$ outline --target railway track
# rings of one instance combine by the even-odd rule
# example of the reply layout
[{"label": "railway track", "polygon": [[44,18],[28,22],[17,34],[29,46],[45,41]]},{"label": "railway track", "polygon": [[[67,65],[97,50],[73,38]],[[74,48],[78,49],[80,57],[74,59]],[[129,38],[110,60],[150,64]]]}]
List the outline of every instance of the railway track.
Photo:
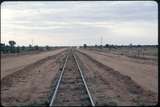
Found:
[{"label": "railway track", "polygon": [[54,92],[49,105],[50,107],[53,106],[95,106],[91,95],[86,82],[84,78],[83,74],[80,67],[75,55],[74,54],[72,49],[71,49],[66,57],[65,62],[61,71],[61,73],[59,77],[58,81],[54,90]]}]

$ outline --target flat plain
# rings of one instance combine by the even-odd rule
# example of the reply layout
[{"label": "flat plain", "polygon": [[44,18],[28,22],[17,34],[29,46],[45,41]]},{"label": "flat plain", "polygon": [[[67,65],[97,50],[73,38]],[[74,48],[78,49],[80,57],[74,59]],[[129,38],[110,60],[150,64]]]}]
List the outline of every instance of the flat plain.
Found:
[{"label": "flat plain", "polygon": [[[66,89],[60,90],[60,94],[56,97],[61,96],[66,102],[63,104],[63,101],[58,100],[57,105],[74,105],[81,106],[89,103],[81,103],[85,101],[85,99],[78,96],[74,95],[75,87],[80,87],[76,84],[83,84],[78,82],[76,83],[72,80],[80,77],[73,77],[78,74],[74,74],[77,69],[74,61],[72,57],[73,53],[76,57],[82,70],[87,84],[93,99],[95,105],[116,105],[120,106],[127,105],[153,105],[157,104],[158,100],[158,49],[149,47],[147,48],[139,49],[144,51],[140,51],[136,48],[129,49],[128,47],[124,48],[113,49],[105,48],[74,48],[72,47],[72,52],[69,52],[71,48],[62,48],[46,52],[43,52],[34,54],[10,56],[1,57],[1,99],[2,105],[7,106],[31,106],[35,105],[42,106],[48,106],[51,100],[52,95],[55,88],[61,71],[65,61],[67,55],[69,55],[71,59],[68,60],[66,71],[64,71],[64,79],[66,78],[65,75],[67,75],[67,80],[64,82],[69,81],[69,86],[67,83],[62,87],[66,87]],[[72,98],[77,99],[77,103],[75,103],[71,100]],[[64,84],[63,80],[62,78],[62,84]],[[72,92],[70,88],[74,90]],[[82,87],[77,89],[83,89]]]}]

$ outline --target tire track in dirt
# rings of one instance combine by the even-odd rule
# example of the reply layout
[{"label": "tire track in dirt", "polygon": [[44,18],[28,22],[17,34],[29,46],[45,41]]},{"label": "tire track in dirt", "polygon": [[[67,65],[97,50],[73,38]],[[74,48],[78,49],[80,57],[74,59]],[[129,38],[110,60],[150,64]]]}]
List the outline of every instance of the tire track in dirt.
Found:
[{"label": "tire track in dirt", "polygon": [[120,106],[127,105],[153,105],[157,104],[157,98],[158,98],[156,94],[150,91],[147,91],[145,90],[133,81],[130,77],[123,75],[111,68],[97,61],[84,53],[78,51],[77,53],[76,51],[77,56],[79,56],[79,61],[81,66],[82,66],[84,73],[86,76],[86,80],[90,89],[92,94],[93,94],[93,98],[95,101],[97,106],[98,105],[116,105]]}]

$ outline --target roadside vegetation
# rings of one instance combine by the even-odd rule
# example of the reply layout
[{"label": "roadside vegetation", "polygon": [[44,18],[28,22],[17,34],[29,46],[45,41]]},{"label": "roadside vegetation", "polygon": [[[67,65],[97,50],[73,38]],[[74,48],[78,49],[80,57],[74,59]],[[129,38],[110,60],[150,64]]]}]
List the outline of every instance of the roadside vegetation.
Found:
[{"label": "roadside vegetation", "polygon": [[8,41],[8,43],[10,45],[6,45],[5,43],[0,43],[0,50],[1,54],[5,54],[20,53],[24,53],[36,51],[48,51],[53,49],[54,48],[47,45],[48,46],[40,46],[36,45],[32,46],[30,43],[28,46],[15,46],[16,44],[16,42],[12,40]]},{"label": "roadside vegetation", "polygon": [[81,46],[81,48],[85,48],[91,50],[96,50],[98,51],[111,53],[119,55],[123,55],[131,57],[144,58],[153,57],[151,58],[155,57],[158,57],[158,45],[131,45],[133,44],[125,45],[116,45],[110,44],[100,45],[96,45],[88,46],[87,44],[83,44],[85,45]]}]

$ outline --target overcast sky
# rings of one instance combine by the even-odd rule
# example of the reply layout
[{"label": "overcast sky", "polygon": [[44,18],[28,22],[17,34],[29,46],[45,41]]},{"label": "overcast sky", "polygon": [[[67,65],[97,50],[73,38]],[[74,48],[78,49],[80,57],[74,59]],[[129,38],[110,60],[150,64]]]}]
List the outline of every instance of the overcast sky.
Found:
[{"label": "overcast sky", "polygon": [[75,1],[65,2],[61,1],[57,2],[46,2],[42,1],[36,2],[3,2],[1,5],[1,42],[6,43],[10,40],[15,40],[18,45],[27,45],[31,44],[36,45],[50,45],[54,46],[63,45],[82,45],[85,43],[89,45],[101,44],[101,36],[103,41],[102,40],[103,45],[107,43],[112,44],[127,45],[131,43],[134,44],[158,44],[158,6],[156,2],[152,1],[90,1]]}]

